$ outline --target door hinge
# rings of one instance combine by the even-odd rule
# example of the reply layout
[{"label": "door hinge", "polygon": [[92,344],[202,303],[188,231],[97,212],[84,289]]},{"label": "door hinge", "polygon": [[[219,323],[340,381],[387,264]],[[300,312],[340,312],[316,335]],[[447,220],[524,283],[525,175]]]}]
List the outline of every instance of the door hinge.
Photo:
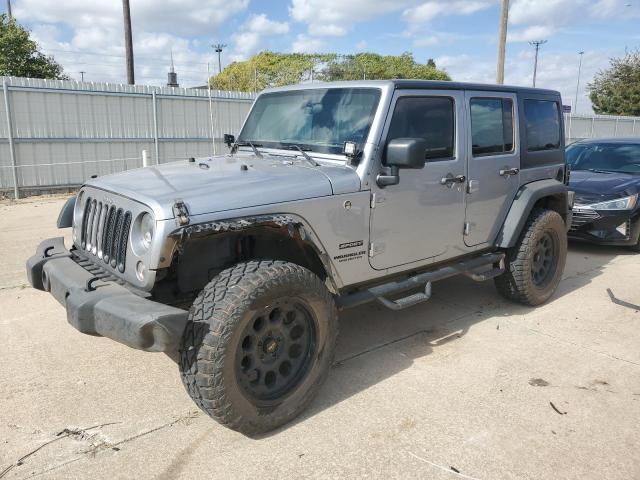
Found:
[{"label": "door hinge", "polygon": [[470,233],[470,223],[468,222],[464,222],[463,233],[464,236],[468,236]]},{"label": "door hinge", "polygon": [[370,201],[370,205],[371,209],[374,209],[377,204],[381,204],[385,201],[385,197],[382,194],[378,193],[372,193]]}]

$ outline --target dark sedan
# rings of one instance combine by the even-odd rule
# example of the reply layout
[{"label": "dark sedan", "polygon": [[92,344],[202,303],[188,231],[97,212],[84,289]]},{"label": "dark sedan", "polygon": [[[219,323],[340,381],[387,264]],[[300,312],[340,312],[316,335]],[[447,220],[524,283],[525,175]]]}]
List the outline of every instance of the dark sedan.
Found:
[{"label": "dark sedan", "polygon": [[566,157],[571,169],[570,176],[570,187],[575,193],[573,216],[569,237],[608,245],[623,245],[633,247],[636,251],[640,251],[640,205],[638,199],[640,188],[640,138],[614,138],[610,139],[593,139],[576,142],[566,148]]}]

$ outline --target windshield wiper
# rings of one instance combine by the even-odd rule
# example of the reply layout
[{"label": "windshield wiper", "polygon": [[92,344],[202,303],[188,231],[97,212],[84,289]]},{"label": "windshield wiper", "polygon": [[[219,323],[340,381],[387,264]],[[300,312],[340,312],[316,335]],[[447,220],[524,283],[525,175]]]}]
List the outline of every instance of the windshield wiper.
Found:
[{"label": "windshield wiper", "polygon": [[[316,167],[321,166],[316,161],[312,159],[300,145],[296,144],[289,144],[288,143],[287,148],[291,150],[298,150],[303,156],[307,161],[309,163],[313,166]],[[311,149],[306,149],[309,150]]]},{"label": "windshield wiper", "polygon": [[258,151],[257,147],[262,147],[262,145],[260,144],[255,144],[249,141],[243,141],[241,142],[236,142],[235,145],[236,149],[235,147],[234,154],[236,150],[237,152],[237,148],[241,146],[250,146],[252,149],[254,154],[258,157],[262,158],[262,154]]},{"label": "windshield wiper", "polygon": [[597,173],[617,173],[614,171],[604,170],[600,169],[592,168],[590,168],[586,170]]}]

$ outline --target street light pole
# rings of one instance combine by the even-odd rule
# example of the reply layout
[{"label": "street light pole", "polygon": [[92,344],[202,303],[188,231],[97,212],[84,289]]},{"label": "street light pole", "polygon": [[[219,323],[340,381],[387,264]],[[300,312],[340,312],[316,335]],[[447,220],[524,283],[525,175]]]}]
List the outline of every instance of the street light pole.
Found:
[{"label": "street light pole", "polygon": [[228,45],[224,44],[215,44],[211,46],[215,49],[214,50],[218,55],[219,72],[220,74],[222,70],[221,63],[221,53],[223,50]]},{"label": "street light pole", "polygon": [[580,80],[581,71],[581,67],[584,53],[586,52],[580,50],[579,55],[579,66],[578,71],[576,88],[574,104],[574,114],[577,113],[577,108],[578,96]]},{"label": "street light pole", "polygon": [[529,43],[533,46],[535,47],[535,58],[534,62],[533,81],[533,86],[535,89],[536,83],[537,70],[538,58],[538,54],[540,46],[548,42],[546,41],[548,40],[540,40],[536,41],[530,41]]},{"label": "street light pole", "polygon": [[13,18],[12,17],[11,0],[7,0],[7,14],[9,19]]},{"label": "street light pole", "polygon": [[84,74],[87,72],[83,71],[78,72],[81,74],[81,82],[84,82]]},{"label": "street light pole", "polygon": [[505,58],[506,44],[508,21],[509,0],[502,0],[501,5],[501,15],[498,48],[497,70],[496,77],[496,84],[504,84],[504,70]]}]

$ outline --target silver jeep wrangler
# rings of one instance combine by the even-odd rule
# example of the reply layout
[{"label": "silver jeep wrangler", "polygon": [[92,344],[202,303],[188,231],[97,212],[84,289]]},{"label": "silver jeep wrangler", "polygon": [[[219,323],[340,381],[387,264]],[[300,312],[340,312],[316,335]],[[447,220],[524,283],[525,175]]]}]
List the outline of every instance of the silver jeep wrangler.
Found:
[{"label": "silver jeep wrangler", "polygon": [[82,333],[105,336],[137,349],[166,352],[178,362],[184,385],[197,405],[220,423],[249,435],[264,432],[290,421],[310,403],[331,368],[338,328],[338,310],[374,300],[395,311],[429,301],[433,281],[462,274],[480,282],[493,278],[500,295],[531,306],[547,301],[557,287],[565,264],[572,193],[568,191],[560,94],[550,90],[443,82],[400,80],[311,84],[267,90],[258,97],[237,138],[225,134],[230,150],[228,154],[144,168],[90,180],[62,209],[57,226],[72,229],[73,246],[67,250],[61,237],[45,240],[26,265],[31,286],[51,293],[66,308],[68,321]]}]

